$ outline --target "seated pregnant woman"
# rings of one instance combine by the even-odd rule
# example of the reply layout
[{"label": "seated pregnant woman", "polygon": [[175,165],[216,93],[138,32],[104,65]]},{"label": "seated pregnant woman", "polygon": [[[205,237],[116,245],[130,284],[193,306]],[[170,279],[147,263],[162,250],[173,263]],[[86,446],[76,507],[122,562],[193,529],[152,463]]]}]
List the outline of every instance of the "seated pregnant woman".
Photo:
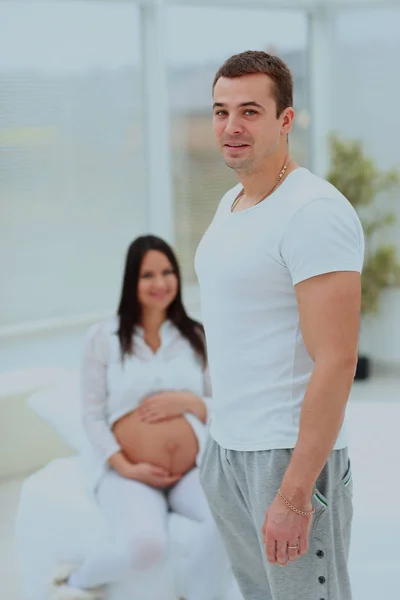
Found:
[{"label": "seated pregnant woman", "polygon": [[95,326],[89,334],[83,358],[81,371],[83,424],[93,451],[93,456],[86,469],[87,481],[115,535],[106,546],[97,548],[79,565],[62,567],[51,584],[51,600],[74,600],[103,598],[107,584],[120,580],[132,570],[143,570],[161,562],[167,547],[166,515],[169,509],[201,522],[188,563],[188,585],[187,600],[211,600],[215,597],[220,573],[228,565],[226,557],[199,481],[197,464],[205,441],[208,402],[210,393],[203,326],[187,315],[182,302],[179,265],[172,250],[165,242],[154,236],[142,236],[132,243],[127,254],[123,284],[117,317],[109,322]]}]

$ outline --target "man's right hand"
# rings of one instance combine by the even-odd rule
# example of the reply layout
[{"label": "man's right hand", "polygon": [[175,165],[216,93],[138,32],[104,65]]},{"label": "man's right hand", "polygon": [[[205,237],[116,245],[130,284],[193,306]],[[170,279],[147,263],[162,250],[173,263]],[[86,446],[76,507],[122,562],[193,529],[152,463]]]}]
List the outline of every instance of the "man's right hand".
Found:
[{"label": "man's right hand", "polygon": [[146,463],[139,463],[133,464],[127,459],[121,450],[110,457],[109,462],[110,466],[122,477],[139,481],[152,487],[159,488],[167,487],[176,483],[181,479],[182,475],[171,475],[165,468]]}]

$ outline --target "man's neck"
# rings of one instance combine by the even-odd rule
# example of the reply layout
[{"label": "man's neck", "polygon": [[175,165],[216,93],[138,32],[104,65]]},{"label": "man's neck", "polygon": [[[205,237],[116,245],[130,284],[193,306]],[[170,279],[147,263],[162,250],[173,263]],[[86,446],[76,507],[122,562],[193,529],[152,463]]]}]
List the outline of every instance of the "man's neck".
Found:
[{"label": "man's neck", "polygon": [[[277,182],[278,177],[284,166],[289,161],[289,154],[269,158],[266,164],[256,171],[251,173],[239,172],[238,177],[243,187],[245,197],[248,204],[256,203],[271,191]],[[286,178],[289,173],[296,169],[298,165],[292,159],[285,172],[282,181]]]}]

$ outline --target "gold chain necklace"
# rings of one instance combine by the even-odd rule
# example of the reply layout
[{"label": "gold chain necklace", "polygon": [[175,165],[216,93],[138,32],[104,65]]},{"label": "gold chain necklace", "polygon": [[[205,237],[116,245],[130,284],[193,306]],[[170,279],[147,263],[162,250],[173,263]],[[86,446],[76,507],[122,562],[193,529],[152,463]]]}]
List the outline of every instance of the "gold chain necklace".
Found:
[{"label": "gold chain necklace", "polygon": [[[280,183],[292,159],[290,158],[286,163],[286,158],[284,165],[277,178],[274,184],[267,194],[263,194],[263,195],[255,204],[251,205],[254,206],[261,202],[274,192]],[[234,201],[231,207],[231,212],[233,212],[241,198],[244,196],[244,189],[242,189],[237,196]]]}]

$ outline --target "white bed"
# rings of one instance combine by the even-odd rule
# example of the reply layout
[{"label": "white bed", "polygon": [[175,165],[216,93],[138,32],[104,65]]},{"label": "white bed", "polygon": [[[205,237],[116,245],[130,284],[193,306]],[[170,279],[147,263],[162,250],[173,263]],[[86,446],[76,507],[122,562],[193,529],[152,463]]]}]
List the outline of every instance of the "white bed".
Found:
[{"label": "white bed", "polygon": [[[78,564],[89,550],[107,539],[109,532],[103,516],[95,503],[85,491],[80,473],[78,456],[51,461],[47,466],[28,478],[23,484],[16,519],[16,546],[18,561],[22,600],[45,600],[48,581],[56,566],[62,563]],[[146,574],[132,576],[132,579],[111,587],[108,600],[127,600],[131,597],[137,600],[173,600],[185,596],[185,558],[190,551],[191,540],[195,539],[197,527],[201,525],[171,512],[168,520],[170,547],[166,567],[170,576],[170,589],[159,589],[157,573],[154,569]],[[221,573],[221,600],[233,600],[234,586],[230,572]]]},{"label": "white bed", "polygon": [[[26,479],[22,486],[16,518],[15,537],[22,600],[45,600],[47,587],[55,568],[62,563],[77,564],[94,547],[102,543],[111,535],[101,512],[95,501],[86,491],[80,466],[80,458],[77,454],[69,457],[53,459],[44,467]],[[196,538],[196,530],[201,524],[170,512],[168,520],[170,546],[165,565],[159,567],[166,569],[169,575],[170,584],[168,589],[160,588],[157,570],[153,569],[144,574],[132,574],[130,579],[110,587],[107,600],[172,600],[185,597],[185,561],[190,552],[192,540]],[[80,423],[76,381],[72,378],[61,382],[51,388],[34,394],[28,401],[29,407],[53,428],[66,443],[78,453],[85,443]],[[229,570],[221,574],[221,587],[216,600],[241,600],[241,596]]]}]

